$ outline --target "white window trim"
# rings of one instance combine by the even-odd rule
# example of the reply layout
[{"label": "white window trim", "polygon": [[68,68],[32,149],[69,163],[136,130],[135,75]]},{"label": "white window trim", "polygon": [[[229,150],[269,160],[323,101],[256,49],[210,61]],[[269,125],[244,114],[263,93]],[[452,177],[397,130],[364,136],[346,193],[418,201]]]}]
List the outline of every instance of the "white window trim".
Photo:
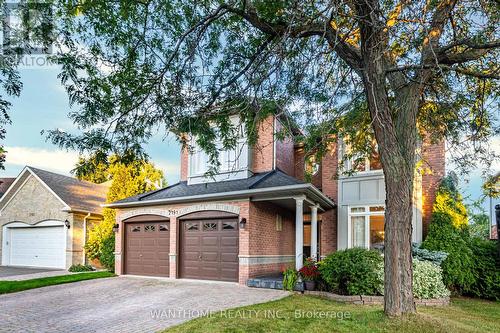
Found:
[{"label": "white window trim", "polygon": [[[373,204],[371,205],[353,205],[347,207],[348,211],[347,232],[348,230],[347,248],[352,248],[352,228],[351,217],[360,216],[365,216],[365,236],[366,244],[365,248],[370,249],[370,224],[369,226],[370,220],[370,216],[385,216],[385,205],[381,204]],[[369,207],[384,207],[384,211],[370,212]],[[363,208],[366,210],[363,212],[351,212],[351,208]]]}]

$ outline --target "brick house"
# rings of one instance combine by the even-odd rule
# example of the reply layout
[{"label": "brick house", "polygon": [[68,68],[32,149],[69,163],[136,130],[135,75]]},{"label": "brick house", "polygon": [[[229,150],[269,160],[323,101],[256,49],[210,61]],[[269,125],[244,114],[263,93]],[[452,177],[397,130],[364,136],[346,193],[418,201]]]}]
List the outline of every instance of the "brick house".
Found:
[{"label": "brick house", "polygon": [[[290,140],[276,140],[275,135],[282,124],[277,117],[271,116],[260,123],[258,140],[255,146],[249,148],[242,134],[234,151],[220,151],[221,166],[218,174],[207,179],[204,175],[207,170],[207,155],[195,146],[190,154],[185,148],[181,152],[181,182],[159,190],[131,197],[106,206],[117,209],[116,274],[122,274],[230,281],[245,284],[249,278],[274,274],[289,266],[302,267],[304,257],[323,257],[334,251],[356,246],[375,248],[384,243],[384,209],[385,197],[384,178],[377,155],[367,158],[365,164],[356,166],[358,172],[352,176],[335,178],[342,152],[341,144],[332,147],[322,161],[314,162],[312,158],[305,156],[304,147]],[[444,174],[444,144],[431,145],[423,145],[421,152],[427,172],[422,176],[415,176],[415,201],[413,227],[413,241],[420,242],[426,232],[438,182]],[[306,168],[313,174],[311,183],[304,181]]]}]

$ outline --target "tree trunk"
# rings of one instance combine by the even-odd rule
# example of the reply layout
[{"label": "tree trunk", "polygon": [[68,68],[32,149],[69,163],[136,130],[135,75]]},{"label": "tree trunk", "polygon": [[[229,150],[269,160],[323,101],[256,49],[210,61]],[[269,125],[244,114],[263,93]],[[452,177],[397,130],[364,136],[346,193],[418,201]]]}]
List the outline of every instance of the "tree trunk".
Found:
[{"label": "tree trunk", "polygon": [[413,207],[412,203],[413,193],[413,170],[409,170],[400,164],[399,166],[393,166],[390,173],[385,173],[386,195],[385,228],[385,237],[384,260],[385,279],[384,290],[385,298],[384,307],[385,313],[390,316],[398,316],[408,313],[414,313],[416,310],[412,290],[412,268],[411,247]]}]

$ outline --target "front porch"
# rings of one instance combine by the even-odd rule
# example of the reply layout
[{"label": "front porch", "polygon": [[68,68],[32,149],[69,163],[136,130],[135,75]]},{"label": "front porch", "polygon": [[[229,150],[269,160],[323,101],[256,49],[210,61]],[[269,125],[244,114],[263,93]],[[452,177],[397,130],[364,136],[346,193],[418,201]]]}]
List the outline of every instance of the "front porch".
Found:
[{"label": "front porch", "polygon": [[304,260],[308,257],[318,260],[320,257],[320,229],[321,213],[325,212],[333,208],[334,204],[329,205],[323,202],[319,203],[314,197],[302,194],[292,194],[289,196],[271,197],[269,196],[255,197],[250,200],[256,203],[261,202],[265,202],[285,209],[294,215],[293,221],[295,230],[294,245],[294,264],[296,270],[300,270],[303,266]]}]

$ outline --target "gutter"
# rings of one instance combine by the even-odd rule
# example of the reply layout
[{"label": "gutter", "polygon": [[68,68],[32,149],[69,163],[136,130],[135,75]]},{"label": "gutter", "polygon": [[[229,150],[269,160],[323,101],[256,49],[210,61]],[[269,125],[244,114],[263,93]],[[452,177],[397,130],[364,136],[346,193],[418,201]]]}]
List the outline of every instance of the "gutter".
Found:
[{"label": "gutter", "polygon": [[83,242],[82,251],[83,259],[82,261],[83,265],[86,265],[86,255],[85,248],[87,237],[87,217],[88,219],[91,215],[90,211],[84,218],[83,223]]},{"label": "gutter", "polygon": [[267,194],[281,192],[287,192],[299,190],[304,190],[309,192],[315,196],[321,201],[323,205],[332,208],[336,207],[336,204],[324,194],[311,184],[298,184],[296,185],[281,186],[258,189],[250,189],[219,193],[213,193],[201,195],[188,196],[144,201],[140,201],[120,203],[113,203],[101,205],[103,207],[109,208],[132,207],[150,205],[170,203],[174,203],[192,201],[233,197],[249,196],[257,194]]}]

